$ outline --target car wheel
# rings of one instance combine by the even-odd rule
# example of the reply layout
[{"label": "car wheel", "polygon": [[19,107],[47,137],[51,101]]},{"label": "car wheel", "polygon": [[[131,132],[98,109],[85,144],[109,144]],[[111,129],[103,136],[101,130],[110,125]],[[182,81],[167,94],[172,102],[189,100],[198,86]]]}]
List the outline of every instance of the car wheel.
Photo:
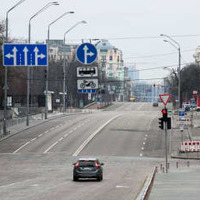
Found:
[{"label": "car wheel", "polygon": [[102,181],[103,180],[103,176],[101,175],[97,177],[97,181]]},{"label": "car wheel", "polygon": [[73,176],[73,181],[78,181],[78,177],[77,176]]}]

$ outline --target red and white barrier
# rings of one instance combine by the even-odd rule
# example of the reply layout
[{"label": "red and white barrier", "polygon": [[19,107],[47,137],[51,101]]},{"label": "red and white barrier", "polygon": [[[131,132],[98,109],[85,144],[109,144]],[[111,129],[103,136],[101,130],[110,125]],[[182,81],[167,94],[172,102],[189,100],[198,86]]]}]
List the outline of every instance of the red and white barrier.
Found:
[{"label": "red and white barrier", "polygon": [[181,143],[181,152],[199,152],[200,150],[200,141],[185,141]]}]

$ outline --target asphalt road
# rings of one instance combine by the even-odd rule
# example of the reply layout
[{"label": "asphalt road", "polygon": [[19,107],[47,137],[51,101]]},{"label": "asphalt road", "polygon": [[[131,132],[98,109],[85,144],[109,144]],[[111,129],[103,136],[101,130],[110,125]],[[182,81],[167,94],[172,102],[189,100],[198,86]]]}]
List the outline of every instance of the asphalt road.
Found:
[{"label": "asphalt road", "polygon": [[[57,199],[62,200],[83,200],[87,199],[92,200],[113,200],[115,199],[132,200],[136,197],[148,175],[152,171],[153,167],[163,161],[165,156],[164,145],[164,135],[158,128],[158,116],[160,108],[152,107],[152,103],[116,103],[102,112],[73,115],[55,119],[37,126],[15,135],[1,142],[0,143],[0,180],[0,199],[5,200],[28,200],[53,200]],[[94,180],[87,180],[76,182],[72,182],[72,163],[79,157],[98,157],[104,164],[104,179],[101,183]]]}]

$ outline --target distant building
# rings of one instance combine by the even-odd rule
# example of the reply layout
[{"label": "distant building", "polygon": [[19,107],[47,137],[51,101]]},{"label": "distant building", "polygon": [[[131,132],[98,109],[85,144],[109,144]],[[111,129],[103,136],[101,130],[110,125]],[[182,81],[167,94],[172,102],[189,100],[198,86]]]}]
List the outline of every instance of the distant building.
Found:
[{"label": "distant building", "polygon": [[195,63],[198,64],[200,63],[200,46],[198,46],[195,51],[195,54],[193,56],[195,59]]},{"label": "distant building", "polygon": [[56,61],[64,59],[64,56],[66,56],[66,59],[70,61],[71,60],[72,60],[75,54],[76,50],[78,46],[78,44],[65,44],[64,46],[63,41],[64,40],[50,40],[48,41],[47,39],[46,43],[48,44],[49,50],[49,56],[50,62],[51,60]]},{"label": "distant building", "polygon": [[[102,76],[101,78],[103,78],[107,79],[107,85],[108,91],[110,95],[113,95],[114,100],[119,101],[123,101],[124,95],[124,81],[125,73],[123,63],[123,55],[121,50],[117,48],[110,44],[111,43],[107,40],[102,39],[95,44],[96,47],[98,52],[98,61],[97,59]],[[101,87],[106,87],[102,85]]]}]

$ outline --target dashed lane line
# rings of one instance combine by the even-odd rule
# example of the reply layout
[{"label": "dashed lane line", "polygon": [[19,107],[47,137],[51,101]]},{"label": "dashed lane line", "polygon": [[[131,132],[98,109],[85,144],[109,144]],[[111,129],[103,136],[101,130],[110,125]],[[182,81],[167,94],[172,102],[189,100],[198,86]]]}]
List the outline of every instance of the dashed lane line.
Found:
[{"label": "dashed lane line", "polygon": [[55,143],[51,145],[48,149],[43,152],[45,154],[52,148],[57,144],[58,144],[58,141],[55,142]]},{"label": "dashed lane line", "polygon": [[15,154],[20,150],[26,146],[30,143],[30,141],[26,143],[15,151],[12,153]]},{"label": "dashed lane line", "polygon": [[118,115],[117,115],[112,118],[104,124],[98,129],[89,136],[82,144],[75,152],[72,156],[78,156],[78,155],[93,138],[106,126],[115,119],[121,115],[122,114]]}]

